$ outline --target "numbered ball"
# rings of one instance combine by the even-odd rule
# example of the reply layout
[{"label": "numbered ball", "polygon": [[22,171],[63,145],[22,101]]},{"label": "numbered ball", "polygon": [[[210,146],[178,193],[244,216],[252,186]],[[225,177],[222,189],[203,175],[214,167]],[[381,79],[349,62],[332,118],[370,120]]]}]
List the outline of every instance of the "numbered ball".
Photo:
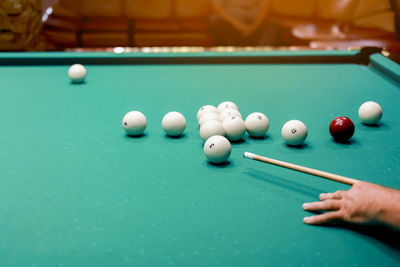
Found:
[{"label": "numbered ball", "polygon": [[353,135],[355,131],[355,127],[353,122],[347,117],[342,116],[334,119],[331,123],[329,129],[331,135],[335,141],[341,142],[345,142],[349,140]]},{"label": "numbered ball", "polygon": [[223,110],[221,114],[219,116],[220,121],[222,122],[226,119],[230,117],[232,117],[234,116],[242,118],[242,117],[241,113],[237,110],[232,108],[228,108],[228,109]]},{"label": "numbered ball", "polygon": [[216,135],[221,135],[221,136],[225,135],[225,131],[222,125],[219,121],[213,120],[212,120],[205,122],[200,128],[200,136],[203,140],[207,140],[210,137]]},{"label": "numbered ball", "polygon": [[202,124],[203,125],[206,122],[210,120],[215,120],[219,121],[219,115],[217,113],[213,112],[208,112],[204,114],[203,114],[200,119],[199,122],[199,126],[200,128]]},{"label": "numbered ball", "polygon": [[236,116],[232,116],[224,120],[222,124],[226,134],[227,138],[231,141],[236,141],[240,140],[244,137],[246,130],[245,122],[241,118]]},{"label": "numbered ball", "polygon": [[217,108],[218,113],[222,113],[225,109],[232,108],[238,110],[239,110],[237,105],[234,103],[230,101],[225,101],[221,103],[220,103]]},{"label": "numbered ball", "polygon": [[383,113],[382,107],[377,103],[372,101],[368,101],[368,102],[363,103],[360,107],[358,111],[359,117],[363,123],[371,125],[376,124],[381,120]]},{"label": "numbered ball", "polygon": [[204,146],[203,150],[206,157],[210,162],[215,163],[223,163],[227,161],[231,153],[231,145],[228,139],[223,136],[218,135],[208,138],[207,140],[204,145]]},{"label": "numbered ball", "polygon": [[186,120],[184,116],[181,113],[173,111],[168,113],[163,117],[162,122],[162,127],[167,135],[175,137],[176,136],[180,136],[184,131],[186,127]]},{"label": "numbered ball", "polygon": [[197,115],[197,120],[199,121],[203,114],[204,115],[205,113],[212,112],[217,112],[217,108],[214,106],[210,105],[207,105],[203,106],[198,110]]},{"label": "numbered ball", "polygon": [[250,136],[255,137],[264,137],[267,132],[269,128],[269,119],[262,113],[258,112],[254,112],[248,116],[247,117],[245,121],[246,129]]},{"label": "numbered ball", "polygon": [[122,121],[122,125],[127,134],[133,136],[137,136],[143,134],[144,130],[145,130],[147,125],[147,121],[145,115],[142,113],[138,111],[132,111],[127,113],[124,117]]},{"label": "numbered ball", "polygon": [[75,83],[81,83],[85,80],[87,72],[86,68],[83,65],[79,64],[75,64],[71,66],[68,71],[68,75],[72,82]]},{"label": "numbered ball", "polygon": [[306,139],[307,135],[307,129],[306,125],[302,122],[298,120],[290,120],[284,124],[281,131],[282,137],[287,144],[293,146],[297,146],[303,144]]}]

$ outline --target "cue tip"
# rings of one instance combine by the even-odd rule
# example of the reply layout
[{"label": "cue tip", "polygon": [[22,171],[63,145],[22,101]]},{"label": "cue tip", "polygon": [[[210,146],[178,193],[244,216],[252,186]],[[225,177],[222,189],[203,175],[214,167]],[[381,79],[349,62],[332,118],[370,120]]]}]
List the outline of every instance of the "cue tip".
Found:
[{"label": "cue tip", "polygon": [[248,152],[244,152],[243,155],[244,158],[253,159],[254,159],[254,158],[256,155],[252,153]]}]

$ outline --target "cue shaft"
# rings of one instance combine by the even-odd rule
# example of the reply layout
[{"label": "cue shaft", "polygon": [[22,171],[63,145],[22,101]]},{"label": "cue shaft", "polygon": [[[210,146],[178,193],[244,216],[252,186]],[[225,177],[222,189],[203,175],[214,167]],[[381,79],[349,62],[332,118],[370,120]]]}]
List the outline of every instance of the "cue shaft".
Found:
[{"label": "cue shaft", "polygon": [[247,152],[246,152],[242,155],[246,158],[252,159],[277,166],[290,169],[301,172],[309,174],[327,179],[350,185],[352,185],[357,182],[359,182],[359,180],[338,175],[318,170],[298,165],[266,157]]}]

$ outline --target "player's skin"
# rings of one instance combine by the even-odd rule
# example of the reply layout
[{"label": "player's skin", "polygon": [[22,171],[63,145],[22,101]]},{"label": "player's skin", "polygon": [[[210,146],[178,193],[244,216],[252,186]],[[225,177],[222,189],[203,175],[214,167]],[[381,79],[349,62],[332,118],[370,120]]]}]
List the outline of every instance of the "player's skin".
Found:
[{"label": "player's skin", "polygon": [[263,3],[258,14],[258,15],[252,24],[247,24],[241,21],[231,14],[223,5],[219,5],[215,3],[214,4],[212,0],[213,6],[213,8],[216,14],[236,28],[241,34],[244,37],[250,36],[252,34],[261,26],[265,19],[269,11],[269,4],[267,3]]},{"label": "player's skin", "polygon": [[374,184],[365,182],[357,182],[347,191],[339,191],[332,193],[321,194],[319,197],[321,201],[303,204],[303,209],[309,211],[329,211],[325,213],[304,218],[303,221],[307,224],[311,224],[316,225],[329,223],[335,221],[341,221],[358,224],[382,224],[394,229],[400,231],[400,191]]}]

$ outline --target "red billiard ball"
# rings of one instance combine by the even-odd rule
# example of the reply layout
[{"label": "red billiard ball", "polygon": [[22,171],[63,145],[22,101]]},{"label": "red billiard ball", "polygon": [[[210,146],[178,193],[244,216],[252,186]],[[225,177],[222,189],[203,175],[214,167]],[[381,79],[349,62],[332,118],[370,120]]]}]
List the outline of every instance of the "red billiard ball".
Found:
[{"label": "red billiard ball", "polygon": [[334,139],[335,141],[344,142],[348,140],[353,136],[355,129],[355,127],[352,121],[347,117],[342,116],[334,119],[331,123],[329,129],[331,135]]}]

